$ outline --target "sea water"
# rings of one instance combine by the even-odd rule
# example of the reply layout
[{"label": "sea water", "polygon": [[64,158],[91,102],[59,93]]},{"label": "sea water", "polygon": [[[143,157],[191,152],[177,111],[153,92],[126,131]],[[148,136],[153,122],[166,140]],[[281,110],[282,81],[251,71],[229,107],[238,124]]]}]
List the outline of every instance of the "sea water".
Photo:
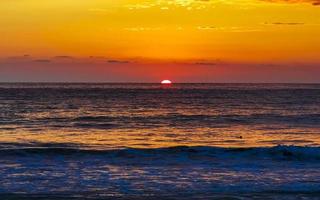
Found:
[{"label": "sea water", "polygon": [[320,85],[314,84],[174,84],[170,86],[157,84],[118,84],[24,83],[2,83],[0,87],[0,198],[81,199],[85,198],[100,199],[157,199],[162,198],[181,199],[196,198],[200,199],[217,198],[246,199],[320,199]]}]

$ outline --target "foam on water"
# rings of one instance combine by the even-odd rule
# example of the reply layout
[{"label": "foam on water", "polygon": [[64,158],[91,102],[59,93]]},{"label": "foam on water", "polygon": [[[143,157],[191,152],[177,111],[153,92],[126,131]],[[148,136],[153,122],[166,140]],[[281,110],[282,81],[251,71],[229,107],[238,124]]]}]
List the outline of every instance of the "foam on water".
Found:
[{"label": "foam on water", "polygon": [[85,192],[101,195],[124,197],[132,195],[142,196],[146,195],[157,196],[165,194],[180,197],[200,194],[209,196],[230,194],[238,198],[240,194],[272,194],[276,193],[291,194],[310,194],[314,195],[320,193],[320,147],[312,147],[286,146],[248,148],[188,147],[178,147],[151,149],[117,149],[103,150],[81,149],[68,145],[59,147],[54,145],[30,146],[21,146],[10,144],[3,144],[0,152],[1,158],[0,177],[1,193],[11,193],[46,194],[57,195],[63,193],[73,196]]},{"label": "foam on water", "polygon": [[118,149],[100,150],[71,147],[59,145],[61,146],[46,144],[41,146],[14,144],[0,144],[0,155],[4,158],[29,157],[54,156],[68,156],[76,159],[80,159],[85,156],[97,156],[105,158],[107,162],[116,160],[119,162],[130,164],[135,161],[137,165],[153,164],[152,165],[168,163],[174,163],[180,165],[186,164],[184,165],[194,164],[194,162],[199,162],[205,164],[209,164],[217,162],[221,163],[225,163],[225,160],[233,160],[236,164],[240,164],[244,161],[249,161],[253,163],[258,162],[284,162],[288,161],[293,162],[310,162],[315,163],[320,162],[320,147],[287,146],[266,147],[246,148],[233,148],[211,147],[193,147],[181,146],[165,148],[149,149],[133,149],[135,148]]}]

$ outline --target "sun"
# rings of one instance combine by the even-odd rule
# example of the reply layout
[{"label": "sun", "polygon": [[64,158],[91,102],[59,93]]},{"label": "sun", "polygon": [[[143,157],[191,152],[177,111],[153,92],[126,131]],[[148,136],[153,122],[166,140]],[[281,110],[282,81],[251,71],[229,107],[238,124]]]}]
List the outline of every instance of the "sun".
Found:
[{"label": "sun", "polygon": [[164,85],[168,85],[172,84],[172,81],[168,80],[164,80],[160,83]]}]

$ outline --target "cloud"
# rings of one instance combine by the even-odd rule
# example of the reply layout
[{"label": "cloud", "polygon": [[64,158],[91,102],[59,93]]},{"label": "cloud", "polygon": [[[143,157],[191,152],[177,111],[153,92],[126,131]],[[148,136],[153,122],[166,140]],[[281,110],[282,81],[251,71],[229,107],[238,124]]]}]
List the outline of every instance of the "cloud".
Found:
[{"label": "cloud", "polygon": [[200,65],[213,66],[217,65],[220,63],[212,62],[196,62],[192,64],[196,65]]},{"label": "cloud", "polygon": [[257,29],[253,27],[223,27],[207,26],[197,26],[199,27],[195,27],[200,31],[213,31],[230,32],[240,32],[238,33],[245,32],[257,32],[262,30],[258,29]]},{"label": "cloud", "polygon": [[124,60],[123,60],[109,60],[106,62],[113,64],[127,64],[131,62]]},{"label": "cloud", "polygon": [[73,57],[64,55],[60,56],[56,56],[53,58],[60,59],[73,59]]},{"label": "cloud", "polygon": [[194,65],[203,66],[214,66],[227,65],[228,63],[220,59],[215,59],[211,60],[196,60],[190,63],[190,64]]},{"label": "cloud", "polygon": [[262,1],[274,3],[308,3],[316,6],[320,6],[320,0],[262,0]]},{"label": "cloud", "polygon": [[8,57],[8,59],[13,60],[24,60],[29,59],[32,57],[30,55],[26,54],[25,55],[19,56],[14,56]]},{"label": "cloud", "polygon": [[211,26],[198,26],[197,29],[202,30],[210,30],[217,29],[217,27]]},{"label": "cloud", "polygon": [[144,3],[133,4],[129,4],[124,7],[126,7],[131,10],[137,10],[154,8],[158,8],[162,10],[169,10],[170,8],[179,7],[183,7],[189,10],[195,9],[198,10],[205,9],[208,4],[212,3],[212,1],[210,0],[159,0],[155,1],[151,1]]},{"label": "cloud", "polygon": [[34,60],[34,62],[43,63],[49,63],[52,61],[48,59],[36,59],[38,60]]},{"label": "cloud", "polygon": [[89,56],[90,59],[106,59],[106,57],[102,56]]},{"label": "cloud", "polygon": [[267,23],[267,22],[263,24],[265,25],[285,25],[292,26],[301,25],[305,25],[305,23],[295,22],[277,22]]},{"label": "cloud", "polygon": [[132,27],[128,28],[124,28],[124,30],[129,31],[137,32],[142,31],[155,31],[162,30],[162,28],[160,27]]},{"label": "cloud", "polygon": [[131,3],[130,5],[126,5],[127,8],[131,10],[135,10],[144,9],[150,8],[155,6],[155,4],[134,4],[132,5]]}]

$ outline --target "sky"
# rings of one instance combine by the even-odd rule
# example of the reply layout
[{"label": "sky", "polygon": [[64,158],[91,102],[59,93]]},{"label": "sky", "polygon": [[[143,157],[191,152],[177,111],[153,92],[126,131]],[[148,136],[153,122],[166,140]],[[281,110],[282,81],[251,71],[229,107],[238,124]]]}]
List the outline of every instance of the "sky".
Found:
[{"label": "sky", "polygon": [[164,79],[170,79],[174,82],[226,82],[235,83],[239,82],[278,83],[320,83],[320,0],[154,0],[0,0],[0,82],[158,82]]}]

